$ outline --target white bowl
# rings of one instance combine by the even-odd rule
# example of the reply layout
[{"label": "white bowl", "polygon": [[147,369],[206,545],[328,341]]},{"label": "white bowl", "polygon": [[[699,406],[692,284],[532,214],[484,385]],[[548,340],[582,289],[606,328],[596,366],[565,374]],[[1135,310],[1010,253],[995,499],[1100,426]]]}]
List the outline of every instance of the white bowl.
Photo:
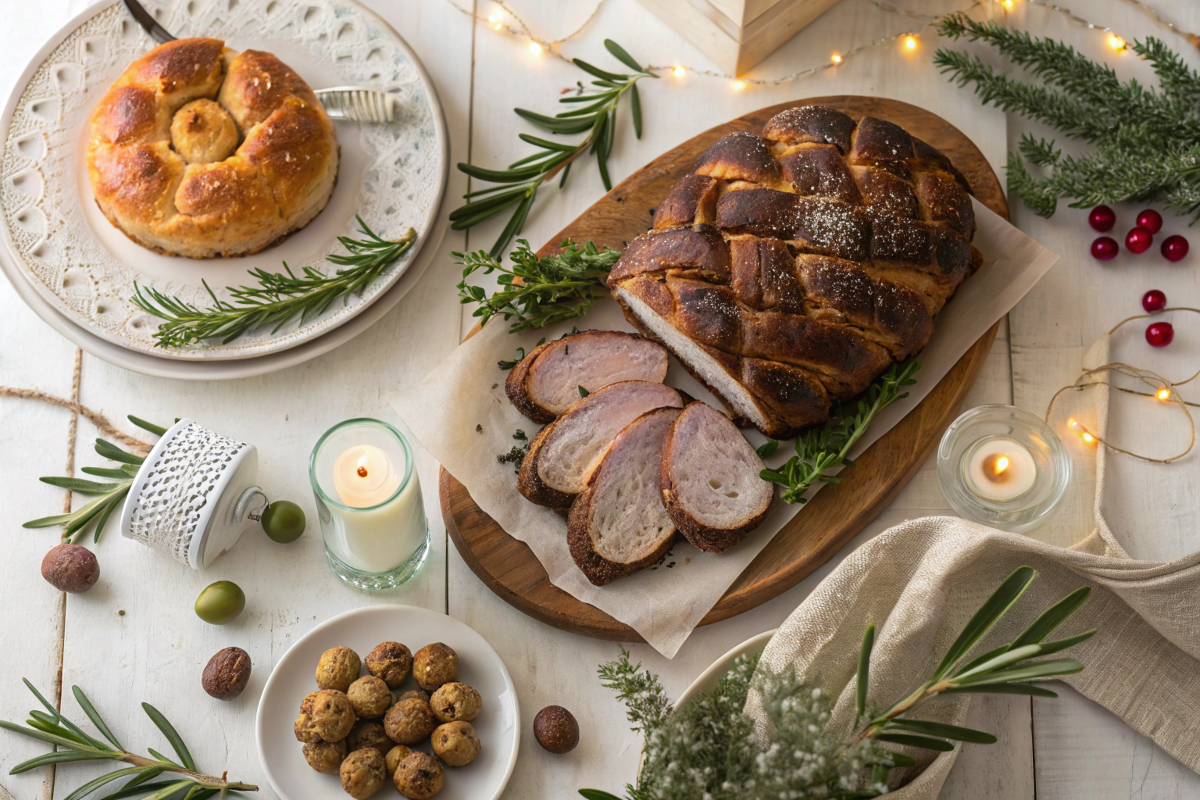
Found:
[{"label": "white bowl", "polygon": [[757,635],[736,646],[728,651],[699,675],[680,696],[675,704],[675,708],[681,708],[697,694],[701,692],[710,692],[716,685],[718,681],[728,673],[736,659],[743,654],[761,652],[778,629],[773,629]]},{"label": "white bowl", "polygon": [[[284,800],[311,800],[318,797],[345,797],[338,776],[317,773],[306,764],[301,745],[294,737],[293,726],[302,699],[316,688],[313,675],[322,652],[337,645],[349,647],[364,658],[381,641],[400,641],[414,652],[428,644],[441,641],[454,649],[460,657],[459,679],[478,690],[483,700],[483,710],[473,722],[483,747],[480,754],[469,766],[446,769],[445,784],[437,800],[498,800],[512,774],[519,748],[519,707],[515,688],[503,661],[483,637],[463,623],[438,612],[412,606],[382,605],[357,609],[327,620],[296,641],[281,658],[266,683],[259,704],[256,723],[257,748],[264,772],[273,789]],[[395,791],[389,779],[380,794]],[[402,689],[418,688],[411,678]],[[413,749],[431,752],[427,743]]]}]

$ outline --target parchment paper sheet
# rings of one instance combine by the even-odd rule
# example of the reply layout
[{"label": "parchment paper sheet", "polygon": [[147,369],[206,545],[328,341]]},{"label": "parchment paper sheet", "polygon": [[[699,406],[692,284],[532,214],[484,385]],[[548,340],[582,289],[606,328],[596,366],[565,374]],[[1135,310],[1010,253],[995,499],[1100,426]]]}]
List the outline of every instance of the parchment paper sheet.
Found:
[{"label": "parchment paper sheet", "polygon": [[[571,324],[509,335],[507,324],[498,317],[460,346],[426,379],[393,395],[390,402],[424,448],[467,488],[475,502],[511,535],[529,545],[556,586],[635,629],[657,650],[670,659],[713,605],[780,528],[804,507],[777,502],[762,525],[743,542],[721,554],[702,553],[680,539],[663,563],[600,588],[592,585],[575,566],[567,548],[565,520],[549,509],[529,503],[518,493],[513,465],[497,463],[497,455],[507,453],[514,444],[513,433],[520,428],[531,438],[541,427],[520,414],[504,396],[505,373],[496,362],[514,358],[518,346],[530,350],[542,336],[552,339],[571,330]],[[964,352],[1015,305],[1056,261],[1057,257],[975,200],[978,229],[974,241],[986,260],[978,272],[967,279],[937,318],[931,342],[918,357],[922,366],[908,396],[881,413],[851,454],[856,457],[913,409],[953,366]],[[632,330],[614,300],[605,298],[586,316],[574,321],[579,328]],[[723,407],[673,360],[666,382],[718,407]],[[789,443],[782,443],[768,464],[779,465],[795,452]],[[756,431],[747,432],[755,446],[765,440]]]}]

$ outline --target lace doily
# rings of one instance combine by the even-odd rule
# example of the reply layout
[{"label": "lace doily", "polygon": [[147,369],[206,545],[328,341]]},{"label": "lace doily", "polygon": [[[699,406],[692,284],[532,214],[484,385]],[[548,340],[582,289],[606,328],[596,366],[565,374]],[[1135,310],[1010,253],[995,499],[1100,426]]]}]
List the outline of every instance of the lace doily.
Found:
[{"label": "lace doily", "polygon": [[[368,85],[397,95],[398,122],[385,125],[335,124],[342,154],[337,186],[327,208],[306,227],[280,245],[250,257],[201,261],[157,255],[136,245],[109,224],[95,206],[84,160],[88,118],[97,100],[129,63],[156,45],[117,2],[75,23],[14,91],[5,116],[7,128],[0,160],[0,231],[18,268],[55,308],[80,327],[119,345],[159,356],[194,360],[244,358],[285,349],[324,333],[351,318],[393,284],[412,261],[432,227],[445,183],[448,144],[435,92],[408,46],[391,27],[352,0],[162,0],[146,4],[174,35],[223,37],[234,50],[253,48],[276,53],[315,89],[341,85]],[[335,268],[323,258],[340,247],[335,237],[356,232],[355,213],[385,238],[415,227],[418,244],[360,296],[336,302],[321,315],[273,334],[267,328],[223,345],[216,343],[181,350],[157,348],[152,335],[159,321],[130,304],[135,281],[202,307],[212,304],[200,280],[204,279],[224,300],[223,286],[248,282],[244,271],[254,267],[280,272],[284,260],[294,272],[308,264],[327,271]]]}]

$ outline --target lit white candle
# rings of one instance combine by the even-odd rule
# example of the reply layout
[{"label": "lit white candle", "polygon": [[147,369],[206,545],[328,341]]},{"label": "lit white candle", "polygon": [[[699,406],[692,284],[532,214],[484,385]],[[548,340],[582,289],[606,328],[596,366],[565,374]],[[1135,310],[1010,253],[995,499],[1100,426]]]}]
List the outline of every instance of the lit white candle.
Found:
[{"label": "lit white candle", "polygon": [[404,463],[393,464],[384,451],[372,445],[355,445],[341,453],[334,464],[333,481],[338,500],[350,509],[330,508],[340,540],[339,555],[349,566],[367,573],[385,573],[404,563],[424,542],[426,534],[424,512],[419,483],[415,469],[404,487],[397,493],[408,465]]},{"label": "lit white candle", "polygon": [[982,498],[994,501],[1008,501],[1024,495],[1034,485],[1037,475],[1037,466],[1028,449],[1011,437],[995,436],[980,441],[971,451],[964,469],[966,484],[971,491]]}]

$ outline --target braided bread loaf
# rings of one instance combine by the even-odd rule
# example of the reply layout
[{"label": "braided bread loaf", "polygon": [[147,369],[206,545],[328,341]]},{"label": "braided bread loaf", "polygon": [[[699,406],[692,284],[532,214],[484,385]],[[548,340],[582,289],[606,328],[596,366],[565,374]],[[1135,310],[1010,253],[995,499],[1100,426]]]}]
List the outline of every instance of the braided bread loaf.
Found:
[{"label": "braided bread loaf", "polygon": [[133,62],[99,101],[92,117],[86,164],[97,204],[112,224],[141,245],[165,253],[200,258],[249,254],[265,248],[306,224],[323,209],[333,191],[340,157],[333,126],[313,91],[294,71],[270,53],[248,50],[239,54],[225,47],[221,39],[193,38],[164,43]]},{"label": "braided bread loaf", "polygon": [[743,131],[725,136],[698,158],[691,173],[677,182],[655,213],[652,230],[632,241],[610,273],[607,284],[633,325],[667,346],[693,374],[723,400],[737,421],[782,439],[828,419],[832,402],[858,395],[892,363],[922,350],[932,333],[932,318],[983,258],[970,244],[976,226],[967,181],[943,154],[889,122],[869,117],[857,121],[829,107],[809,106],[786,110],[769,120],[761,135]]}]

